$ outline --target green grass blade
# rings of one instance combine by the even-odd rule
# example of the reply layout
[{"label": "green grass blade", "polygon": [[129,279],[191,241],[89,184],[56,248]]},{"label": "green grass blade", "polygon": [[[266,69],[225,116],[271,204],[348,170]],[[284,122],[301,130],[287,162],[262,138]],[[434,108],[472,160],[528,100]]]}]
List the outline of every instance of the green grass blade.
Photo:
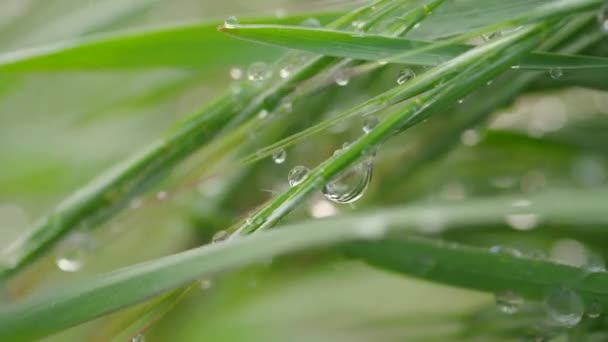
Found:
[{"label": "green grass blade", "polygon": [[[446,229],[476,225],[503,223],[505,216],[512,210],[510,205],[517,197],[510,197],[466,201],[454,204],[384,209],[348,216],[304,222],[280,229],[203,247],[111,272],[74,285],[62,287],[0,309],[0,339],[16,340],[38,338],[117,310],[203,277],[257,262],[276,256],[352,240],[380,238],[384,233],[425,230],[425,226],[420,224],[422,216],[431,209],[446,220]],[[546,261],[510,258],[506,256],[493,256],[484,250],[461,247],[457,248],[437,242],[420,242],[413,240],[408,242],[412,248],[400,251],[414,261],[430,256],[442,261],[449,256],[454,262],[442,263],[428,275],[450,284],[492,291],[503,289],[499,284],[487,281],[477,287],[472,284],[460,284],[458,274],[466,275],[472,268],[461,265],[475,256],[489,279],[499,268],[498,263],[507,262],[514,266],[503,276],[523,282],[512,288],[533,296],[537,293],[529,289],[538,289],[536,275],[555,273],[543,282],[573,279],[577,275],[584,275],[586,270],[554,264]],[[607,224],[603,204],[608,196],[608,192],[603,189],[592,191],[562,190],[531,197],[531,209],[547,223]],[[603,273],[576,288],[590,293],[593,284],[593,295],[608,305],[608,274]],[[348,251],[378,263],[385,262],[377,247],[372,249],[365,244]],[[565,207],[560,204],[570,198],[584,198]],[[531,269],[539,271],[522,278],[521,273]],[[390,239],[380,242],[395,245],[402,242]],[[397,255],[394,263],[404,263],[404,258]],[[392,248],[386,251],[395,252]]]},{"label": "green grass blade", "polygon": [[[349,32],[331,30],[274,25],[240,25],[233,28],[222,28],[223,32],[235,37],[276,46],[331,56],[372,61],[390,60],[391,62],[429,66],[437,65],[453,58],[472,48],[466,45],[450,45],[431,48],[436,43],[409,39],[376,35],[354,35]],[[521,69],[543,70],[562,69],[603,69],[608,69],[608,58],[576,55],[565,55],[550,53],[537,52],[524,55],[518,64]],[[417,50],[426,50],[420,53],[413,52],[400,56],[404,51],[414,51]]]},{"label": "green grass blade", "polygon": [[[8,247],[0,252],[0,279],[7,277],[21,268],[40,255],[69,231],[77,228],[83,221],[93,225],[106,219],[125,207],[132,198],[143,192],[173,169],[180,161],[226,129],[237,127],[251,117],[255,116],[263,107],[271,111],[278,107],[283,98],[291,93],[299,82],[315,75],[337,61],[329,56],[314,59],[289,78],[268,89],[260,89],[246,93],[242,100],[246,105],[245,109],[236,106],[232,94],[226,94],[169,130],[165,135],[131,158],[116,166],[70,196],[45,217],[39,220],[17,240]],[[391,6],[391,0],[379,0],[374,3],[339,18],[332,25],[337,27],[356,19],[374,7]]]},{"label": "green grass blade", "polygon": [[[185,24],[139,31],[114,34],[105,36],[81,38],[42,47],[8,53],[0,56],[0,71],[42,71],[67,70],[114,69],[169,68],[184,68],[202,70],[210,70],[218,67],[250,62],[252,56],[263,60],[277,55],[278,50],[268,49],[260,49],[254,45],[238,43],[217,34],[217,28],[220,22]],[[313,15],[325,22],[337,17],[334,13],[314,14],[293,16],[280,19],[275,18],[243,19],[242,22],[274,22],[296,24]],[[213,46],[213,53],[208,49]]]}]

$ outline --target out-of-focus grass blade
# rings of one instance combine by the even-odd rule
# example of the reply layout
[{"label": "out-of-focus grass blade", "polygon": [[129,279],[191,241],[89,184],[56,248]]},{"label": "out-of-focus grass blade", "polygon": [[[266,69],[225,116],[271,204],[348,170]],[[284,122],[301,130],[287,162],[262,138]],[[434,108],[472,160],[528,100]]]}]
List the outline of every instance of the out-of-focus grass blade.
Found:
[{"label": "out-of-focus grass blade", "polygon": [[[411,231],[417,227],[423,232],[426,227],[420,224],[421,218],[428,214],[428,206],[376,210],[367,213],[324,220],[307,221],[277,230],[253,235],[195,249],[122,269],[70,286],[65,286],[0,309],[0,338],[13,341],[40,337],[117,310],[146,299],[199,278],[264,260],[274,256],[354,240],[378,239],[390,232]],[[427,274],[429,278],[446,283],[489,291],[496,291],[507,288],[535,297],[549,285],[564,282],[579,290],[587,300],[593,298],[608,306],[608,272],[584,278],[585,270],[538,260],[520,259],[505,255],[492,255],[488,251],[444,244],[436,241],[412,240],[395,240],[390,238],[371,245],[366,244],[350,246],[347,251],[386,267],[397,268],[422,276],[408,267],[425,258],[435,258],[438,265]],[[591,191],[561,190],[531,197],[531,210],[548,222],[591,224],[607,224],[604,204],[608,196],[606,189]],[[516,197],[499,198],[467,201],[449,205],[432,206],[432,210],[443,218],[452,227],[502,223],[512,209],[511,204]],[[580,199],[567,206],[560,205],[571,198]],[[501,283],[494,281],[498,271],[505,282]],[[385,253],[377,247],[382,244],[388,245]],[[476,270],[476,277],[469,277],[471,270]],[[579,283],[573,283],[573,279],[584,279]]]},{"label": "out-of-focus grass blade", "polygon": [[[271,45],[311,52],[331,56],[373,61],[389,60],[393,62],[431,66],[447,61],[469,50],[471,46],[454,44],[428,49],[435,43],[404,38],[375,35],[357,35],[349,32],[278,25],[240,25],[233,28],[222,28],[223,32],[235,37]],[[525,55],[518,66],[523,69],[543,70],[562,69],[582,69],[597,68],[608,69],[608,58],[536,52]],[[415,53],[419,49],[422,53]],[[409,51],[414,52],[404,54]]]},{"label": "out-of-focus grass blade", "polygon": [[[151,29],[144,31],[128,32],[96,37],[77,39],[38,48],[23,50],[0,55],[0,71],[36,71],[106,69],[176,68],[211,69],[223,65],[237,64],[250,61],[252,55],[261,60],[276,55],[277,50],[269,49],[261,49],[257,46],[231,40],[217,33],[219,22],[201,23],[185,24]],[[338,16],[332,13],[323,13],[287,17],[280,19],[274,18],[246,19],[242,22],[269,22],[289,24],[297,24],[313,15],[324,23]]]}]

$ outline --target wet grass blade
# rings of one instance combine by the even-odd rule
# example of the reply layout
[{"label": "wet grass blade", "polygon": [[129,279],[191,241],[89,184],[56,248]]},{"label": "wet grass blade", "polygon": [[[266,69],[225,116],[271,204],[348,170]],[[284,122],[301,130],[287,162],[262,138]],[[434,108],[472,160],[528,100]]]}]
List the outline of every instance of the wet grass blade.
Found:
[{"label": "wet grass blade", "polygon": [[[372,61],[384,61],[388,60],[392,62],[428,66],[434,66],[456,57],[473,47],[465,45],[451,45],[432,48],[435,43],[404,38],[375,35],[354,35],[350,32],[276,25],[240,25],[233,28],[222,28],[223,32],[235,37],[251,41],[282,47],[337,57],[349,58]],[[566,69],[602,69],[595,72],[602,72],[608,68],[608,58],[576,55],[565,55],[552,53],[536,52],[523,55],[518,65],[521,69],[541,70]],[[410,52],[403,56],[404,51]],[[415,53],[419,49],[422,53]]]},{"label": "wet grass blade", "polygon": [[[107,69],[118,69],[129,70],[147,68],[183,68],[200,70],[211,70],[218,67],[250,62],[252,57],[262,60],[277,56],[279,51],[274,49],[261,49],[253,45],[236,42],[217,34],[217,28],[222,22],[211,22],[177,25],[146,30],[80,38],[47,46],[12,52],[0,55],[0,70],[17,72]],[[274,17],[254,19],[242,19],[242,22],[262,22],[292,24],[297,24],[313,15],[323,22],[327,22],[338,16],[334,13],[312,13],[278,19]],[[208,50],[213,45],[213,54]]]},{"label": "wet grass blade", "polygon": [[[512,209],[510,205],[517,197],[474,200],[453,204],[401,207],[377,210],[367,213],[299,223],[276,230],[199,248],[111,272],[80,283],[55,289],[0,309],[0,338],[13,341],[39,338],[117,310],[201,278],[280,255],[325,246],[330,246],[351,240],[379,239],[389,233],[425,231],[426,226],[420,225],[421,217],[431,209],[446,221],[446,229],[502,223]],[[587,278],[585,270],[556,264],[546,261],[515,258],[507,255],[494,255],[485,250],[445,244],[437,241],[412,239],[406,240],[388,238],[377,242],[367,242],[346,247],[348,253],[382,266],[450,284],[494,292],[508,287],[535,298],[548,286],[562,282],[569,284],[588,298],[593,297],[608,306],[608,274],[602,273]],[[608,196],[608,192],[604,189],[592,191],[562,190],[537,195],[530,198],[532,210],[547,223],[607,224],[603,204]],[[436,266],[426,274],[416,273],[420,270],[418,262],[425,258],[435,258]],[[570,198],[581,198],[565,208],[561,203]],[[497,271],[502,271],[502,284],[495,281]],[[477,277],[464,277],[475,269]],[[583,279],[575,284],[573,279]],[[504,263],[511,266],[503,268]]]}]

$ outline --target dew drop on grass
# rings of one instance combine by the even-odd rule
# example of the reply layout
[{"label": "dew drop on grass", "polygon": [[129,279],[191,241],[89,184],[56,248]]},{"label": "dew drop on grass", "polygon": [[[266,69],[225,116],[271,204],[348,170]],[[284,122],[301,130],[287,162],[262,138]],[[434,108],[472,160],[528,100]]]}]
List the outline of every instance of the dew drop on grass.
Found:
[{"label": "dew drop on grass", "polygon": [[146,340],[145,335],[140,333],[130,339],[130,342],[145,342]]},{"label": "dew drop on grass", "polygon": [[234,16],[230,16],[225,20],[224,25],[225,28],[235,28],[238,23],[239,23],[238,18]]},{"label": "dew drop on grass", "polygon": [[562,77],[563,75],[563,70],[560,68],[552,68],[549,72],[551,78],[555,80],[556,80]]},{"label": "dew drop on grass", "polygon": [[595,319],[600,317],[602,313],[602,307],[600,303],[596,301],[592,301],[588,306],[586,309],[585,315],[591,319]]},{"label": "dew drop on grass", "polygon": [[522,253],[518,250],[513,248],[496,245],[497,246],[494,246],[490,247],[489,252],[493,254],[498,254],[507,255],[518,258],[522,256]]},{"label": "dew drop on grass", "polygon": [[500,312],[507,314],[514,314],[519,311],[519,309],[523,306],[524,302],[524,298],[510,290],[497,293],[495,298],[496,302],[497,308]]},{"label": "dew drop on grass", "polygon": [[309,18],[308,18],[303,21],[302,20],[301,26],[308,27],[312,27],[312,28],[316,27],[320,27],[322,26],[320,22],[317,18],[311,17]]},{"label": "dew drop on grass", "polygon": [[362,20],[354,20],[351,25],[356,32],[363,32],[364,28],[365,28],[366,22]]},{"label": "dew drop on grass", "polygon": [[234,67],[232,68],[231,68],[229,73],[231,78],[234,80],[239,80],[241,79],[243,75],[243,71],[240,68]]},{"label": "dew drop on grass", "polygon": [[272,77],[272,71],[265,62],[253,62],[249,67],[247,71],[247,78],[249,81],[257,83],[266,81]]},{"label": "dew drop on grass", "polygon": [[258,114],[258,118],[261,119],[265,119],[268,115],[269,114],[267,110],[266,109],[262,109]]},{"label": "dew drop on grass", "polygon": [[586,256],[586,260],[583,266],[583,267],[587,273],[593,273],[606,272],[605,263],[602,257],[598,254],[597,254],[587,251]]},{"label": "dew drop on grass", "polygon": [[363,124],[363,128],[362,128],[364,133],[367,134],[369,133],[378,125],[379,121],[375,116],[367,116],[364,120]]},{"label": "dew drop on grass", "polygon": [[606,3],[600,10],[598,14],[598,21],[600,26],[600,30],[605,33],[608,33],[608,3]]},{"label": "dew drop on grass", "polygon": [[309,170],[307,167],[301,166],[296,166],[289,172],[288,177],[288,182],[291,188],[299,184],[306,179],[307,175],[308,177]]},{"label": "dew drop on grass", "polygon": [[334,79],[335,83],[339,86],[347,86],[350,80],[348,73],[344,70],[338,70],[334,75]]},{"label": "dew drop on grass", "polygon": [[546,295],[543,302],[545,310],[550,319],[557,325],[567,327],[573,327],[579,323],[584,313],[585,308],[584,303],[578,294],[572,290],[564,286],[560,286],[549,291]]},{"label": "dew drop on grass", "polygon": [[283,149],[279,149],[281,150],[276,151],[272,156],[273,161],[277,164],[282,164],[286,159],[287,154],[285,150]]},{"label": "dew drop on grass", "polygon": [[212,286],[212,281],[209,279],[203,279],[199,281],[200,286],[201,290],[207,290],[211,288]]},{"label": "dew drop on grass", "polygon": [[352,203],[358,200],[363,196],[365,191],[370,183],[373,172],[373,162],[371,157],[366,157],[364,161],[359,162],[340,174],[325,185],[322,189],[323,195],[330,201],[341,204]]},{"label": "dew drop on grass", "polygon": [[514,214],[510,214],[505,217],[506,221],[508,225],[514,229],[519,230],[529,230],[533,229],[537,227],[539,223],[539,216],[534,213],[516,213]]},{"label": "dew drop on grass", "polygon": [[83,267],[90,251],[94,246],[94,242],[88,233],[76,232],[67,237],[60,247],[55,260],[56,265],[61,271],[68,272],[77,272]]},{"label": "dew drop on grass", "polygon": [[463,145],[471,147],[476,145],[481,141],[480,136],[476,129],[468,129],[464,131],[463,131],[460,137],[460,139]]},{"label": "dew drop on grass", "polygon": [[168,193],[165,191],[161,191],[156,194],[156,196],[157,200],[162,201],[167,199],[168,197]]},{"label": "dew drop on grass", "polygon": [[498,38],[503,34],[499,31],[495,31],[497,32],[485,33],[487,34],[482,34],[482,37],[485,42],[487,42],[494,39]]},{"label": "dew drop on grass", "polygon": [[397,78],[397,83],[400,85],[402,85],[416,77],[416,75],[414,71],[410,69],[405,69],[401,71],[400,71]]}]

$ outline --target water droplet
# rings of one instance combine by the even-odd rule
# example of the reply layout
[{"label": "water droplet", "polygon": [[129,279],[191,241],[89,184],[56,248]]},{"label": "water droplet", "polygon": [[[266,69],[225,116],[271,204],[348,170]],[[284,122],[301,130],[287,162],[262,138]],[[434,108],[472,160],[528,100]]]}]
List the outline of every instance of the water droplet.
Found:
[{"label": "water droplet", "polygon": [[273,161],[277,164],[282,164],[286,159],[287,154],[285,150],[283,149],[279,149],[281,150],[276,151],[272,156]]},{"label": "water droplet", "polygon": [[212,281],[209,279],[203,279],[199,281],[201,290],[207,290],[211,288],[212,286]]},{"label": "water droplet", "polygon": [[464,103],[464,99],[459,99],[458,102],[458,104],[463,104]]},{"label": "water droplet", "polygon": [[600,10],[598,14],[598,21],[600,25],[600,29],[605,33],[608,33],[608,4],[607,2]]},{"label": "water droplet", "polygon": [[600,317],[602,313],[602,307],[600,303],[596,301],[592,301],[588,306],[586,310],[586,316],[592,319],[595,319]]},{"label": "water droplet", "polygon": [[56,264],[59,269],[65,272],[76,272],[80,270],[84,264],[86,258],[86,254],[83,250],[78,248],[68,250],[64,251],[61,255],[56,258]]},{"label": "water droplet", "polygon": [[566,287],[560,286],[549,291],[545,297],[543,302],[545,310],[552,321],[558,325],[566,327],[572,327],[579,323],[584,313],[584,303],[577,293]]},{"label": "water droplet", "polygon": [[309,170],[307,167],[301,166],[296,166],[289,172],[288,177],[288,182],[291,188],[299,184],[306,179],[307,175],[308,177]]},{"label": "water droplet", "polygon": [[368,157],[365,161],[359,162],[340,174],[329,182],[322,188],[322,192],[327,199],[334,202],[343,204],[348,203],[353,203],[361,198],[371,181],[373,170],[373,161]]},{"label": "water droplet", "polygon": [[230,16],[225,20],[224,25],[225,28],[235,28],[238,23],[239,23],[238,18],[234,16]]},{"label": "water droplet", "polygon": [[491,86],[493,84],[494,80],[490,80],[486,82],[487,87],[488,86]]},{"label": "water droplet", "polygon": [[350,80],[348,72],[347,72],[344,70],[338,70],[334,75],[334,80],[336,84],[340,86],[347,86]]},{"label": "water droplet", "polygon": [[379,121],[375,116],[366,116],[363,123],[363,128],[362,128],[364,133],[367,134],[369,133],[378,125]]},{"label": "water droplet", "polygon": [[258,114],[258,118],[261,119],[265,119],[268,115],[269,114],[267,110],[266,109],[262,109]]},{"label": "water droplet", "polygon": [[322,26],[320,22],[317,18],[311,17],[309,18],[308,18],[303,21],[302,20],[301,26],[308,27],[320,27]]},{"label": "water droplet", "polygon": [[250,65],[247,71],[247,77],[249,81],[257,83],[265,81],[272,77],[272,70],[268,67],[266,63],[262,62],[255,62]]},{"label": "water droplet", "polygon": [[479,133],[474,129],[468,129],[464,131],[463,131],[460,138],[463,145],[471,147],[477,145],[481,139]]},{"label": "water droplet", "polygon": [[332,203],[324,199],[320,199],[312,203],[309,210],[310,215],[315,218],[321,218],[333,216],[337,215],[337,209]]},{"label": "water droplet", "polygon": [[84,265],[89,253],[94,247],[94,242],[88,234],[79,232],[69,235],[59,248],[55,261],[56,264],[59,269],[65,272],[78,272]]},{"label": "water droplet", "polygon": [[506,314],[514,314],[519,311],[519,309],[523,306],[524,302],[524,298],[512,291],[508,290],[507,291],[503,291],[496,294],[496,304],[499,311]]},{"label": "water droplet", "polygon": [[402,85],[416,77],[416,75],[414,71],[410,69],[405,69],[399,72],[397,79],[397,83],[400,85]]},{"label": "water droplet", "polygon": [[570,239],[560,239],[553,243],[550,252],[550,259],[555,262],[576,267],[583,267],[587,261],[587,257],[588,253],[584,245],[576,240]]},{"label": "water droplet", "polygon": [[512,248],[500,246],[496,245],[489,248],[490,253],[495,254],[499,254],[512,256],[518,258],[522,256],[522,254],[519,250]]},{"label": "water droplet", "polygon": [[538,226],[539,222],[539,215],[532,213],[519,213],[515,214],[510,214],[506,216],[506,221],[508,225],[517,230],[529,230],[533,229]]},{"label": "water droplet", "polygon": [[553,68],[549,71],[550,77],[555,80],[556,80],[562,77],[563,76],[563,72],[561,68]]},{"label": "water droplet", "polygon": [[225,240],[230,237],[230,233],[228,231],[224,230],[220,230],[213,235],[212,239],[212,243],[217,243]]},{"label": "water droplet", "polygon": [[356,20],[351,23],[351,24],[354,30],[358,32],[363,32],[364,28],[365,30],[366,22],[362,20]]},{"label": "water droplet", "polygon": [[605,263],[601,255],[595,253],[587,252],[585,265],[584,263],[583,267],[587,273],[591,273],[606,272]]},{"label": "water droplet", "polygon": [[161,191],[156,194],[156,196],[157,200],[162,201],[167,199],[168,197],[168,193],[165,191]]},{"label": "water droplet", "polygon": [[419,22],[415,24],[412,29],[414,30],[418,30],[421,26],[421,23]]},{"label": "water droplet", "polygon": [[239,80],[241,79],[243,75],[243,71],[240,68],[234,67],[230,69],[230,77],[234,80]]},{"label": "water droplet", "polygon": [[145,342],[146,340],[145,335],[140,333],[130,339],[130,342]]}]

